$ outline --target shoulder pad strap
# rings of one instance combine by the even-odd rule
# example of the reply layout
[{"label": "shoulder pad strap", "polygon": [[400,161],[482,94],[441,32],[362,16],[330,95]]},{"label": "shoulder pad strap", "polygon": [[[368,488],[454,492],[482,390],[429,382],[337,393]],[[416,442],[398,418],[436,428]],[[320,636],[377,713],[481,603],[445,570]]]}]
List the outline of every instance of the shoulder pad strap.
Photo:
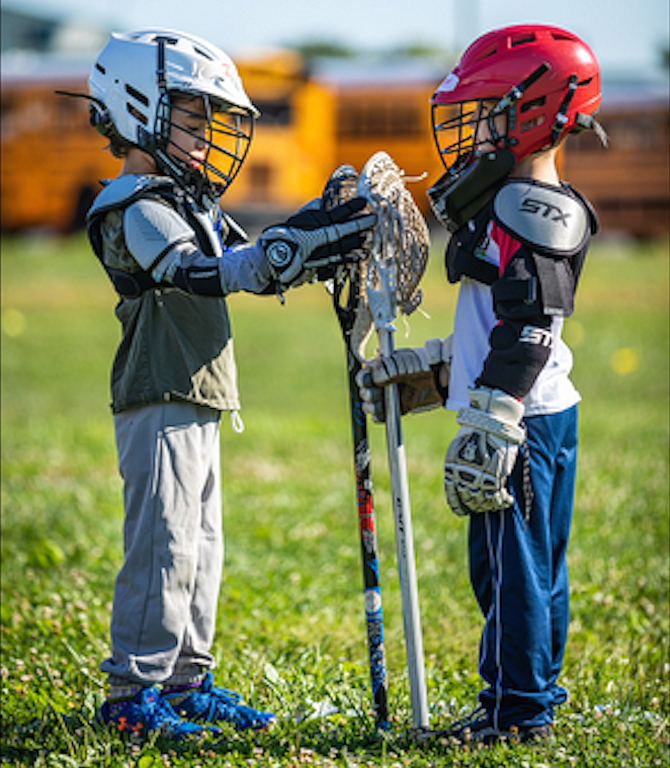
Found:
[{"label": "shoulder pad strap", "polygon": [[531,180],[510,180],[498,191],[493,204],[493,217],[504,230],[539,254],[556,258],[574,257],[585,245],[590,235],[591,223],[588,211],[582,200],[567,189],[551,186]]},{"label": "shoulder pad strap", "polygon": [[221,216],[225,229],[226,227],[225,237],[222,236],[223,243],[225,247],[232,247],[232,246],[249,242],[249,237],[246,231],[228,214],[223,212]]},{"label": "shoulder pad strap", "polygon": [[105,185],[101,192],[99,193],[87,214],[87,222],[94,217],[114,208],[124,207],[149,191],[159,190],[164,191],[172,190],[174,185],[170,178],[145,175],[121,175]]}]

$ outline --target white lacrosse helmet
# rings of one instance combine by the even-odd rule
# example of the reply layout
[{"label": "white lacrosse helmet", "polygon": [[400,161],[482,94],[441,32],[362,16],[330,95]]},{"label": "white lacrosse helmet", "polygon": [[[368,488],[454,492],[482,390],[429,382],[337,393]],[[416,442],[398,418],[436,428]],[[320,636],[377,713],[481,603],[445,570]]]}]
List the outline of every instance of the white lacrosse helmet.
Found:
[{"label": "white lacrosse helmet", "polygon": [[[88,82],[91,99],[91,122],[105,137],[117,136],[149,153],[155,160],[161,172],[168,174],[198,198],[205,194],[212,199],[220,197],[239,171],[250,145],[254,120],[259,114],[244,90],[240,77],[232,60],[217,47],[192,35],[165,29],[153,29],[128,33],[113,33],[94,63]],[[171,115],[174,109],[189,111],[175,104],[175,96],[202,98],[207,116],[206,159],[198,171],[177,160],[169,150],[179,146],[170,140]]]}]

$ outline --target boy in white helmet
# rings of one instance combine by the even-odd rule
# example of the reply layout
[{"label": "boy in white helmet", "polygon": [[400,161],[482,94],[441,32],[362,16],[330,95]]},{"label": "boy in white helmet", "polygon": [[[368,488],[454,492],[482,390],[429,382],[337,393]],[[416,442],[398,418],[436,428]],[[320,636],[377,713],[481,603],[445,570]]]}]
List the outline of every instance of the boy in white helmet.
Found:
[{"label": "boy in white helmet", "polygon": [[469,517],[469,556],[471,584],[485,619],[480,648],[479,670],[485,685],[479,696],[480,709],[445,733],[465,740],[491,742],[503,737],[527,740],[550,735],[556,706],[566,700],[567,692],[558,682],[567,637],[569,600],[566,555],[572,513],[577,450],[577,404],[580,398],[569,378],[573,358],[561,335],[563,320],[573,312],[573,297],[591,235],[597,231],[596,216],[584,198],[558,177],[555,155],[567,134],[591,127],[604,140],[604,133],[592,116],[601,104],[599,66],[591,50],[577,36],[558,28],[531,23],[496,30],[475,40],[432,98],[434,136],[447,172],[428,192],[436,215],[452,234],[445,257],[449,282],[460,284],[452,337],[429,341],[422,349],[398,349],[392,357],[379,359],[360,375],[367,411],[380,418],[380,386],[397,381],[402,395],[421,392],[426,409],[425,380],[433,381],[431,403],[457,411],[460,429],[446,452],[443,487],[453,512]]},{"label": "boy in white helmet", "polygon": [[122,173],[104,187],[87,215],[90,242],[120,297],[115,311],[123,330],[112,372],[112,406],[120,470],[124,484],[124,563],[116,581],[111,626],[112,654],[100,667],[108,675],[109,695],[98,717],[118,730],[146,734],[158,730],[172,739],[213,730],[218,722],[231,722],[238,728],[265,729],[274,716],[241,704],[237,695],[213,685],[211,653],[223,557],[219,432],[220,412],[238,413],[239,404],[233,346],[225,296],[233,292],[272,293],[327,274],[361,246],[376,217],[360,213],[366,202],[358,199],[329,212],[303,209],[283,224],[266,229],[254,245],[216,203],[242,166],[257,112],[244,90],[232,60],[208,42],[180,32],[158,29],[112,35],[94,64],[89,81],[92,124],[109,139],[112,152],[123,159]]}]

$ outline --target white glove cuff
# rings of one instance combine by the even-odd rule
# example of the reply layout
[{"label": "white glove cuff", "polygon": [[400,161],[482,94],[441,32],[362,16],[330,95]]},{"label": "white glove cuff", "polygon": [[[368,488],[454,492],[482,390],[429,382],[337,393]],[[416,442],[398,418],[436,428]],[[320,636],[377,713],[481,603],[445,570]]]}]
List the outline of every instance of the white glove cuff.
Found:
[{"label": "white glove cuff", "polygon": [[477,410],[483,411],[490,414],[498,420],[511,425],[517,425],[523,417],[525,409],[522,402],[503,391],[498,389],[492,389],[485,387],[476,387],[476,388],[468,390],[471,407]]},{"label": "white glove cuff", "polygon": [[526,433],[524,428],[519,426],[504,422],[495,417],[473,408],[465,408],[460,410],[457,416],[457,421],[459,425],[477,430],[482,430],[490,434],[517,445],[521,445],[525,441]]},{"label": "white glove cuff", "polygon": [[450,363],[452,356],[452,346],[453,334],[443,339],[436,338],[426,341],[421,351],[424,353],[427,364],[431,366],[443,363]]}]

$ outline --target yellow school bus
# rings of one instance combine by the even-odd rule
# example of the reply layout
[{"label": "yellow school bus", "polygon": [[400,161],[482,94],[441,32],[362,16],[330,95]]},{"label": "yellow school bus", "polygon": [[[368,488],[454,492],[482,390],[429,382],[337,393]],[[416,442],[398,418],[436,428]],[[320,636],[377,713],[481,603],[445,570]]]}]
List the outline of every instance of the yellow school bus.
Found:
[{"label": "yellow school bus", "polygon": [[[433,140],[429,99],[448,67],[419,61],[372,63],[358,60],[322,63],[309,70],[297,52],[284,49],[235,58],[247,92],[261,112],[249,153],[241,172],[222,200],[223,207],[251,230],[272,224],[318,195],[332,170],[342,163],[350,163],[360,170],[367,159],[380,149],[388,152],[411,180],[407,185],[431,223],[426,190],[443,172]],[[115,177],[121,164],[104,149],[107,141],[88,125],[88,100],[54,95],[56,89],[85,93],[90,61],[43,58],[3,60],[0,184],[1,223],[3,232],[36,229],[64,233],[82,226],[86,209],[100,187],[100,179]],[[591,200],[600,214],[603,231],[623,231],[638,237],[665,235],[670,231],[669,210],[670,137],[667,91],[647,93],[642,87],[620,92],[606,86],[600,118],[611,137],[611,148],[602,152],[592,131],[569,139],[560,158],[562,174]]]},{"label": "yellow school bus", "polygon": [[[117,176],[122,163],[105,150],[107,141],[89,126],[87,99],[56,95],[55,90],[86,94],[90,61],[24,57],[10,62],[2,68],[2,96],[1,125],[2,156],[0,184],[1,225],[4,232],[35,229],[63,233],[82,227],[86,210],[100,187],[100,180]],[[239,69],[248,93],[261,112],[247,161],[222,202],[227,210],[239,211],[247,222],[266,221],[294,210],[318,194],[335,163],[334,103],[332,91],[307,78],[300,56],[282,49],[239,61]]]},{"label": "yellow school bus", "polygon": [[90,127],[88,117],[88,100],[57,96],[53,91],[60,89],[85,93],[88,70],[84,62],[58,59],[46,61],[17,60],[11,63],[3,60],[1,102],[0,216],[3,232],[31,229],[65,233],[82,227],[85,212],[99,188],[99,179],[117,176],[121,162],[104,150],[107,141]]},{"label": "yellow school bus", "polygon": [[439,70],[431,62],[404,61],[370,64],[342,63],[317,75],[324,86],[333,87],[335,97],[336,163],[349,163],[360,170],[371,155],[380,150],[387,152],[404,172],[407,180],[407,186],[423,213],[428,215],[429,205],[425,190],[444,173],[432,135],[430,101],[436,86],[441,79]]},{"label": "yellow school bus", "polygon": [[236,57],[236,63],[246,91],[261,114],[255,126],[255,135],[241,172],[225,195],[222,206],[246,220],[270,223],[270,218],[293,211],[320,194],[323,183],[334,167],[336,138],[334,128],[335,101],[332,89],[324,87],[309,76],[299,55],[292,51],[283,49],[247,57]]}]

